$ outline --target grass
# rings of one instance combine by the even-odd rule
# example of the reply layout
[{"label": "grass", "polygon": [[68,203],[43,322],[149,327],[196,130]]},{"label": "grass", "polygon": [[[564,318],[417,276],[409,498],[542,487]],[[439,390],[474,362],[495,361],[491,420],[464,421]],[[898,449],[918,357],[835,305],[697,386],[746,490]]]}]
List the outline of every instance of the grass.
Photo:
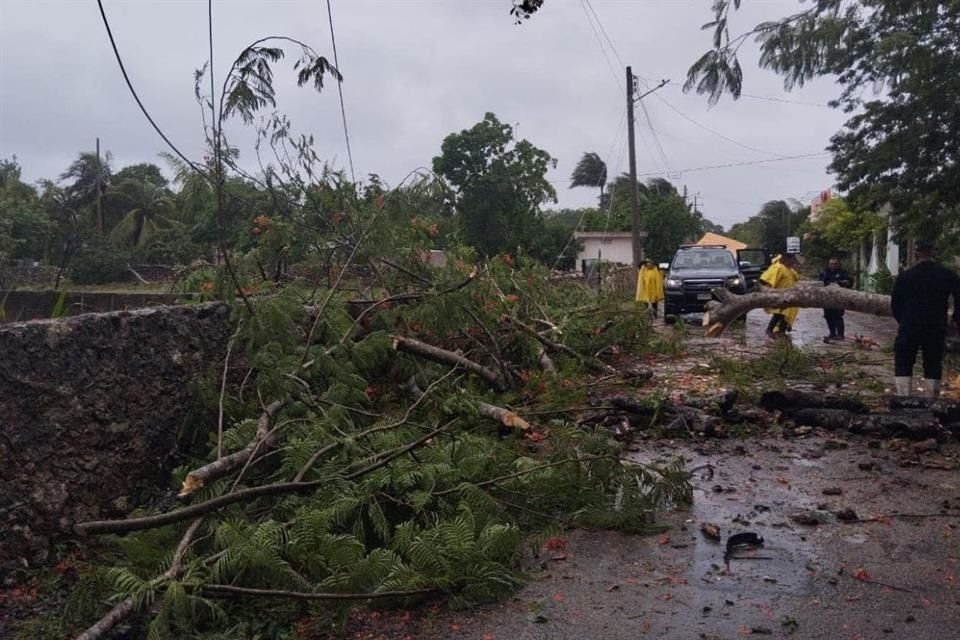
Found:
[{"label": "grass", "polygon": [[712,355],[709,362],[711,369],[718,374],[723,383],[738,388],[750,387],[760,385],[767,387],[784,387],[788,381],[814,381],[820,386],[831,386],[844,384],[859,378],[856,368],[841,361],[834,361],[813,350],[796,348],[788,342],[780,342],[764,354],[752,359],[732,359],[719,354]]}]

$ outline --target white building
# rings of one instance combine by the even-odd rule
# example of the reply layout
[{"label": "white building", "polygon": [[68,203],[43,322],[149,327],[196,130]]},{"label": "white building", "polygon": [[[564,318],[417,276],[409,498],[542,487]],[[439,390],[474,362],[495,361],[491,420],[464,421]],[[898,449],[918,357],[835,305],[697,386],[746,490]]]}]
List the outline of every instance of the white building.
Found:
[{"label": "white building", "polygon": [[[604,261],[629,265],[633,264],[632,235],[631,231],[601,232],[586,232],[576,231],[574,236],[583,246],[582,250],[578,253],[576,269],[580,268],[583,260],[595,260],[599,259]],[[641,239],[646,239],[646,233],[641,233]]]}]

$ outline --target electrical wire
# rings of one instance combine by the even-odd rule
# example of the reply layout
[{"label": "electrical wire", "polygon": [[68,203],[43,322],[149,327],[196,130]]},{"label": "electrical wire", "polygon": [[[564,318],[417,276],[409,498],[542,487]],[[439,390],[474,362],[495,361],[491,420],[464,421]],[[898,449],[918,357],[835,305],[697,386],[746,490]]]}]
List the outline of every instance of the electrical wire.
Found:
[{"label": "electrical wire", "polygon": [[[622,152],[626,139],[625,133],[626,113],[625,108],[620,119],[614,139],[604,161],[604,165],[608,166],[613,154],[619,149],[617,168],[618,173],[622,162]],[[573,230],[570,234],[564,246],[558,255],[551,269],[555,270],[575,237],[576,232],[580,230],[585,216],[589,209],[584,207]],[[608,209],[607,220],[605,225],[605,229],[609,225],[610,211],[612,207],[612,198]],[[615,188],[616,180],[613,183]],[[609,180],[609,172],[607,177]]]},{"label": "electrical wire", "polygon": [[[678,174],[727,168],[753,165],[818,157],[829,155],[829,152],[815,152],[817,153],[804,154],[757,160],[723,164],[681,169],[677,171]],[[665,175],[661,172],[649,172],[638,174],[638,177],[645,176],[656,176]]]},{"label": "electrical wire", "polygon": [[[342,87],[342,74],[340,74],[338,80],[338,88],[343,128],[352,181],[356,184],[356,179],[349,136],[348,131]],[[331,0],[326,0],[328,19],[335,65],[339,74],[340,69],[334,31],[331,4]]]},{"label": "electrical wire", "polygon": [[582,0],[589,9],[597,23],[603,35],[621,66],[622,67],[626,66],[623,61],[612,42],[604,27],[602,22],[599,18],[590,1],[591,0]]},{"label": "electrical wire", "polygon": [[[831,109],[830,105],[826,103],[808,101],[796,100],[774,96],[745,93],[741,93],[739,97],[744,98],[774,102],[789,104],[822,108],[827,109]],[[682,83],[670,80],[667,80],[667,84],[682,89],[683,85]],[[641,79],[650,82],[660,82],[655,78],[637,76]]]},{"label": "electrical wire", "polygon": [[[683,118],[709,133],[743,148],[762,154],[780,157],[779,154],[755,148],[740,142],[716,131],[697,121],[683,112],[661,96],[654,94],[654,96]],[[621,57],[589,0],[581,0],[593,15],[599,28],[611,50],[621,66],[625,66]],[[655,144],[660,147],[659,141],[650,121],[649,115],[641,100],[640,104],[653,134]],[[634,75],[645,88],[650,88],[643,77]]]},{"label": "electrical wire", "polygon": [[[617,85],[622,91],[624,88],[622,81],[622,77],[615,69],[608,55],[600,34],[591,18],[586,5],[585,0],[581,0],[581,6],[588,21],[609,69]],[[624,66],[621,61],[621,68]]]},{"label": "electrical wire", "polygon": [[97,0],[98,7],[113,51],[126,84],[130,92],[143,114],[156,132],[173,152],[189,166],[208,181],[215,184],[215,180],[210,176],[197,164],[180,151],[161,129],[154,120],[140,98],[133,86],[120,54],[101,0]]}]

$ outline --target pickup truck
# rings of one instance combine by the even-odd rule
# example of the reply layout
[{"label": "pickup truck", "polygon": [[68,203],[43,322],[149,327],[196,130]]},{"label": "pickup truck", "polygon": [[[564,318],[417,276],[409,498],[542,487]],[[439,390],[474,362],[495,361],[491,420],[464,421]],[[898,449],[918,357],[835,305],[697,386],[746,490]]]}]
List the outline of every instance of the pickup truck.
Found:
[{"label": "pickup truck", "polygon": [[769,264],[769,254],[763,249],[737,249],[737,258],[723,245],[683,245],[678,250],[669,264],[660,265],[667,270],[664,286],[665,298],[665,317],[675,317],[683,314],[704,312],[706,303],[713,298],[712,289],[725,288],[740,295],[752,289],[756,281]]}]

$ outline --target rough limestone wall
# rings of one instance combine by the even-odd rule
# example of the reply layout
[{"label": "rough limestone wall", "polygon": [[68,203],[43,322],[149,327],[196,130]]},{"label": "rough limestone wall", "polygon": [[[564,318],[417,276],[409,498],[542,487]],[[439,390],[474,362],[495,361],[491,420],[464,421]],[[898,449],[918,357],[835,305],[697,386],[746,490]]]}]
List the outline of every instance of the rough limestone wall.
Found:
[{"label": "rough limestone wall", "polygon": [[73,521],[123,515],[134,505],[137,487],[168,485],[178,427],[191,400],[192,382],[222,361],[231,329],[228,308],[218,303],[83,315],[60,320],[12,324],[0,327],[0,576],[10,575],[11,570],[45,562],[52,542],[69,531]]}]

